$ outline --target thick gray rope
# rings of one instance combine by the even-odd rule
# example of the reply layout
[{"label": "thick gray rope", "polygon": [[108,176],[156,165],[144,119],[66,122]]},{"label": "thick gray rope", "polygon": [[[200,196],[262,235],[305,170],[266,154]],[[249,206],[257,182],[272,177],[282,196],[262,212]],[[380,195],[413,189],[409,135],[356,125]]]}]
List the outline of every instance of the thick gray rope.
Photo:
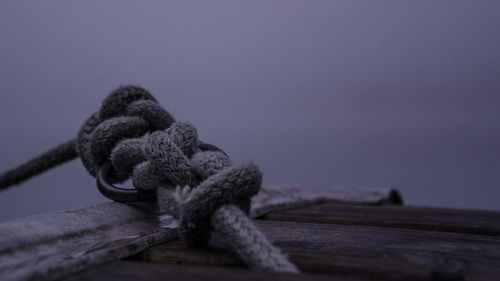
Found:
[{"label": "thick gray rope", "polygon": [[291,263],[281,251],[281,250],[273,246],[269,240],[261,233],[248,217],[238,208],[232,205],[224,205],[215,211],[212,216],[212,225],[215,231],[225,236],[231,245],[231,247],[246,264],[253,268],[268,271],[299,273],[295,265]]},{"label": "thick gray rope", "polygon": [[6,189],[11,186],[16,185],[32,177],[42,173],[52,168],[75,158],[78,156],[75,149],[76,140],[71,140],[58,146],[27,162],[0,175],[0,190]]},{"label": "thick gray rope", "polygon": [[180,220],[179,235],[188,245],[202,246],[209,242],[211,229],[227,234],[234,249],[245,262],[252,268],[270,271],[298,272],[297,268],[288,261],[286,257],[265,238],[246,215],[250,207],[250,198],[260,190],[262,175],[253,163],[232,168],[230,159],[224,153],[202,150],[205,145],[198,140],[196,129],[190,123],[176,122],[170,113],[163,109],[149,92],[139,87],[127,86],[118,88],[105,99],[100,110],[91,116],[83,125],[76,140],[68,142],[0,176],[0,189],[5,188],[74,158],[78,155],[89,173],[94,177],[105,162],[110,161],[117,172],[112,181],[119,182],[131,177],[134,185],[138,189],[157,189],[159,206],[162,211],[170,213]]}]

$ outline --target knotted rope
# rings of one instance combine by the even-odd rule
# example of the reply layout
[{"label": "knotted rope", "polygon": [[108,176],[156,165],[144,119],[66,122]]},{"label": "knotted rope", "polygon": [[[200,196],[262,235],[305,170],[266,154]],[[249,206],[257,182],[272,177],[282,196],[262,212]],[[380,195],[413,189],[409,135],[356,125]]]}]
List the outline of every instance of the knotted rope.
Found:
[{"label": "knotted rope", "polygon": [[0,189],[6,188],[78,156],[90,174],[96,176],[103,165],[110,161],[114,171],[111,181],[115,183],[131,178],[136,190],[156,190],[158,205],[161,211],[169,214],[179,220],[178,236],[190,246],[204,246],[209,242],[211,230],[221,233],[227,237],[233,249],[249,267],[260,270],[286,272],[298,272],[297,268],[292,264],[280,250],[272,245],[247,216],[250,206],[250,198],[260,190],[262,176],[257,166],[250,164],[233,167],[228,156],[212,146],[199,141],[196,128],[189,123],[176,121],[170,113],[161,107],[149,92],[139,87],[128,86],[118,88],[105,99],[100,110],[87,119],[80,130],[77,139],[68,142],[0,176]]}]

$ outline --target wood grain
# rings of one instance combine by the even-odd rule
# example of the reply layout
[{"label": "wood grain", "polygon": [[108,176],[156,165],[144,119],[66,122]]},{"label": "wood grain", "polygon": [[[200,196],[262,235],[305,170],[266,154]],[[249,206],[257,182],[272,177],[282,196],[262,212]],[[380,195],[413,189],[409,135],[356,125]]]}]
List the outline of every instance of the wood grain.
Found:
[{"label": "wood grain", "polygon": [[[183,266],[158,264],[128,261],[115,261],[72,276],[64,280],[71,281],[112,281],[116,280],[125,281],[155,281],[176,280],[191,281],[189,280],[217,281],[228,280],[251,281],[267,280],[280,281],[307,281],[311,280],[318,281],[322,281],[333,280],[327,276],[307,274],[272,273],[252,271],[245,269],[220,267],[192,266]],[[340,278],[335,280],[342,281],[358,281],[355,279]]]},{"label": "wood grain", "polygon": [[435,208],[391,206],[389,205],[374,207],[370,206],[337,204],[322,204],[304,208],[270,213],[260,218],[269,220],[280,221],[312,222],[316,223],[371,226],[429,230],[436,231],[500,236],[500,213],[488,211]]},{"label": "wood grain", "polygon": [[[149,247],[177,238],[177,230],[174,226],[163,228],[159,225],[154,203],[126,204],[110,202],[94,206],[34,216],[0,223],[0,281],[51,280],[65,276],[77,271],[106,262],[123,258],[136,254]],[[259,194],[252,199],[251,216],[259,216],[270,212],[328,202],[338,202],[358,204],[396,204],[402,202],[398,192],[391,189],[372,188],[368,189],[339,187],[310,187],[290,186],[264,186]]]},{"label": "wood grain", "polygon": [[[327,274],[337,277],[359,278],[367,280],[497,280],[500,275],[500,239],[494,236],[412,229],[358,225],[346,225],[263,220],[257,222],[258,227],[279,247],[285,251],[303,272]],[[242,265],[230,251],[224,237],[215,235],[209,249],[188,249],[177,240],[144,251],[138,258],[146,261],[161,262],[172,264],[226,266],[237,266]]]}]

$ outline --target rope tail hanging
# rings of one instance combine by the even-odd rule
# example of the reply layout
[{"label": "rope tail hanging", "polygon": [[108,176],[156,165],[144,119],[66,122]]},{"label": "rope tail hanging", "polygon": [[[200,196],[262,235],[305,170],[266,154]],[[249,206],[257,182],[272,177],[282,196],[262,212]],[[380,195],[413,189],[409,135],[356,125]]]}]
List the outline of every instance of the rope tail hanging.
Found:
[{"label": "rope tail hanging", "polygon": [[[228,156],[217,147],[200,141],[195,126],[185,122],[177,122],[169,112],[162,108],[151,94],[143,88],[132,86],[125,86],[115,90],[105,99],[100,110],[87,119],[80,130],[77,139],[68,141],[14,169],[0,175],[0,190],[10,187],[63,163],[78,157],[91,175],[97,178],[99,188],[104,195],[116,201],[129,202],[148,200],[157,200],[160,211],[170,215],[179,221],[178,234],[189,246],[206,246],[210,239],[210,234],[212,230],[226,236],[232,248],[249,267],[258,270],[298,273],[297,269],[278,248],[274,247],[268,239],[262,234],[248,217],[251,197],[258,193],[261,186],[262,176],[258,167],[253,164],[233,166]],[[131,177],[135,190],[117,188],[113,184],[121,182]]]}]

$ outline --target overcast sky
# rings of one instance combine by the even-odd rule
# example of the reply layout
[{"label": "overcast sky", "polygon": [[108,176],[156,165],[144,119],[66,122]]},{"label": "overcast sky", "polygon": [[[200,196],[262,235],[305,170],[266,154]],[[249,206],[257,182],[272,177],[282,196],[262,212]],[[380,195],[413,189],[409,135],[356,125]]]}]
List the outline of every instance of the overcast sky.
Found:
[{"label": "overcast sky", "polygon": [[[394,187],[400,190],[407,204],[415,205],[491,209],[500,209],[500,1],[275,1],[5,1],[0,1],[0,170],[6,170],[76,135],[85,118],[98,109],[103,98],[120,84],[137,84],[149,89],[177,119],[190,121],[197,127],[202,138],[223,148],[238,163],[253,161],[263,168],[265,184],[333,185]],[[4,220],[38,213],[84,206],[106,201],[79,161],[74,161],[0,194],[0,219]]]}]

